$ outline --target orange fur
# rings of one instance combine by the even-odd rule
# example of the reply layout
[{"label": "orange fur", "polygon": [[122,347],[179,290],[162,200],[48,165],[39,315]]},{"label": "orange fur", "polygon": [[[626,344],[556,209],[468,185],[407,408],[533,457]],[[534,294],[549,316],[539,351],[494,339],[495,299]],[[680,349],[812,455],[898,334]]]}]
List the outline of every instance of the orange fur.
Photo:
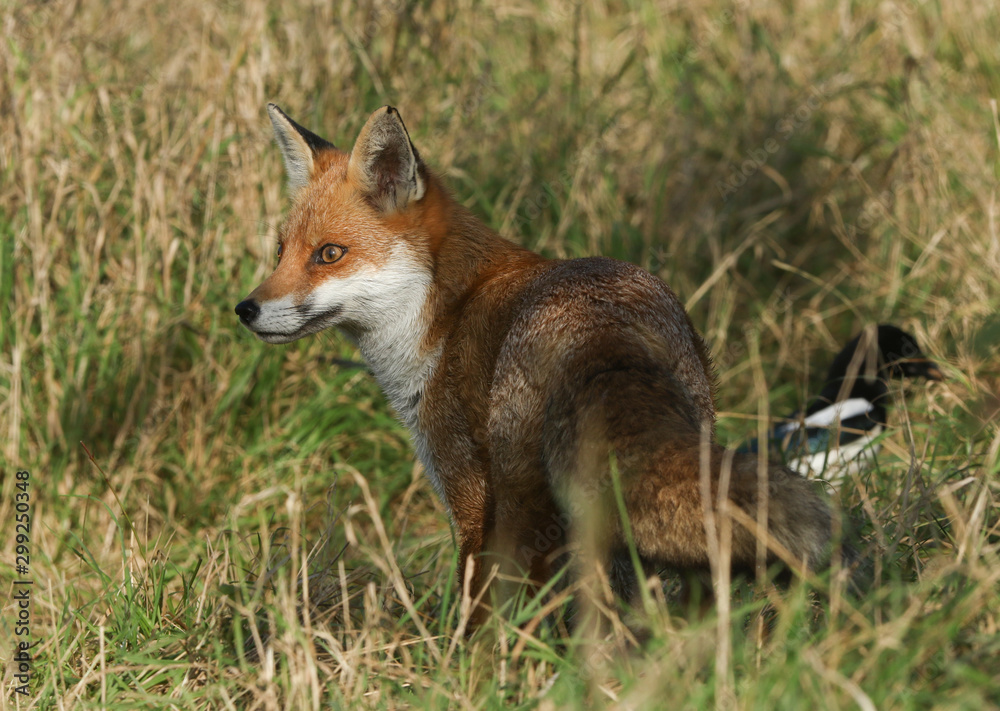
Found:
[{"label": "orange fur", "polygon": [[[275,107],[270,110],[291,177],[303,183],[279,235],[285,252],[275,272],[236,308],[245,324],[265,339],[280,342],[335,324],[356,339],[384,390],[411,431],[421,457],[459,532],[462,567],[474,560],[473,591],[481,587],[489,556],[507,572],[541,584],[566,560],[566,546],[589,525],[604,549],[600,555],[619,593],[634,594],[635,578],[627,560],[623,528],[611,500],[609,457],[617,459],[629,522],[645,565],[702,568],[710,562],[701,489],[702,436],[714,428],[713,379],[708,351],[673,292],[661,281],[634,266],[607,259],[548,260],[503,239],[454,201],[420,159],[395,109],[383,108],[371,116],[350,154],[339,151],[291,121]],[[823,563],[831,528],[830,511],[811,483],[774,464],[768,469],[769,536],[812,566]],[[728,498],[752,519],[758,515],[757,459],[737,455],[732,461]],[[758,542],[749,530],[734,524],[733,553],[736,565],[753,566]],[[716,501],[725,457],[718,445],[710,444],[711,505]],[[343,258],[331,264],[317,263],[317,251],[328,243],[348,248]],[[483,621],[484,608],[477,610],[474,623]]]}]

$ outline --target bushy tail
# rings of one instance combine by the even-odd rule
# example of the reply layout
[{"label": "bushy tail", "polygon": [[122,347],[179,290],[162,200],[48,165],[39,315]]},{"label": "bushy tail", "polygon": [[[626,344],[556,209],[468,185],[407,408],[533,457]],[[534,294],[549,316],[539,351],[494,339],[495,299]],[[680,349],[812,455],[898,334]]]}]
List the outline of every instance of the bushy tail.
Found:
[{"label": "bushy tail", "polygon": [[623,545],[623,532],[611,485],[613,459],[637,552],[647,562],[675,568],[705,568],[710,565],[709,528],[731,534],[717,544],[728,547],[731,562],[738,567],[753,567],[764,550],[767,564],[781,559],[813,569],[823,568],[829,561],[833,524],[832,512],[817,482],[810,481],[777,463],[766,466],[766,484],[762,486],[757,455],[729,452],[704,438],[694,422],[685,416],[684,395],[665,376],[654,390],[658,397],[651,397],[648,381],[636,377],[633,371],[605,371],[557,412],[550,410],[549,422],[556,425],[548,438],[547,463],[553,489],[578,512],[591,509],[590,521],[602,521],[612,535],[611,547]]},{"label": "bushy tail", "polygon": [[647,471],[622,473],[626,506],[638,552],[645,558],[674,567],[701,567],[709,564],[709,532],[714,529],[719,547],[728,548],[733,566],[751,568],[758,560],[759,552],[764,550],[767,564],[780,559],[812,569],[824,567],[829,560],[832,529],[832,515],[818,485],[775,463],[766,467],[766,483],[762,486],[756,456],[726,452],[717,446],[710,446],[709,456],[703,457],[698,448],[662,451]]}]

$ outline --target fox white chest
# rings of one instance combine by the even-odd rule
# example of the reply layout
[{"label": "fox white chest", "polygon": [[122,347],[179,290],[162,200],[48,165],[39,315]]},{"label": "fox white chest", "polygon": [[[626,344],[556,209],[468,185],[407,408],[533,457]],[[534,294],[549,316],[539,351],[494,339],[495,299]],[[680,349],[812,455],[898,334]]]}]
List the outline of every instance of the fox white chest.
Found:
[{"label": "fox white chest", "polygon": [[430,275],[409,265],[384,266],[373,280],[381,282],[381,288],[373,291],[373,298],[364,300],[371,311],[363,315],[366,327],[357,339],[360,350],[386,397],[410,432],[416,452],[436,492],[444,501],[444,492],[428,437],[420,425],[419,414],[426,387],[440,360],[441,348],[425,349],[429,323],[426,306],[430,289]]}]

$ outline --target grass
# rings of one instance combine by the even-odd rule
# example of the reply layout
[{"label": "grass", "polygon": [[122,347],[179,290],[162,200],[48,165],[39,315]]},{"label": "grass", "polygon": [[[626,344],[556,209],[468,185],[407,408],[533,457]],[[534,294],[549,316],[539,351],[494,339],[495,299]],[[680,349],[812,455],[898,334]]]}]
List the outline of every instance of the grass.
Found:
[{"label": "grass", "polygon": [[[688,4],[519,2],[484,5],[455,0],[344,4],[151,2],[2,2],[0,50],[0,458],[3,708],[659,708],[983,708],[1000,706],[1000,562],[998,558],[1000,231],[999,15],[989,2],[795,2],[765,7],[703,0]],[[642,264],[674,286],[714,350],[719,372],[720,433],[730,442],[755,433],[761,418],[800,406],[838,346],[867,322],[892,321],[911,329],[950,379],[900,390],[878,466],[842,492],[845,513],[869,515],[864,532],[878,549],[874,585],[858,600],[825,577],[778,593],[735,583],[728,604],[703,617],[654,599],[645,619],[650,639],[636,650],[620,625],[600,639],[567,638],[529,605],[496,629],[495,644],[464,644],[455,549],[445,513],[422,478],[406,436],[348,343],[331,333],[279,348],[258,343],[238,324],[231,309],[272,267],[275,229],[286,206],[281,162],[263,108],[270,99],[338,145],[349,146],[369,112],[386,102],[399,106],[421,154],[447,177],[458,198],[511,238],[556,257],[605,254]],[[27,696],[14,690],[16,469],[30,470],[33,675]]]}]

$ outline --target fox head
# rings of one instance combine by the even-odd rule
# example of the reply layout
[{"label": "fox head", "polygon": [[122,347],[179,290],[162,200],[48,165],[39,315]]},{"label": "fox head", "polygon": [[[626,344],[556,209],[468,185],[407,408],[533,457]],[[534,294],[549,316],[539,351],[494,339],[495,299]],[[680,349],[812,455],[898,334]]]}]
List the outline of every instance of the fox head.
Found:
[{"label": "fox head", "polygon": [[372,113],[349,154],[294,122],[276,104],[268,104],[268,111],[284,161],[293,205],[278,234],[277,265],[273,273],[235,307],[241,322],[262,340],[271,343],[285,343],[336,325],[358,339],[373,328],[392,328],[400,333],[418,333],[431,282],[430,243],[435,222],[433,215],[442,201],[426,196],[433,181],[412,144],[398,111],[388,105]]}]

